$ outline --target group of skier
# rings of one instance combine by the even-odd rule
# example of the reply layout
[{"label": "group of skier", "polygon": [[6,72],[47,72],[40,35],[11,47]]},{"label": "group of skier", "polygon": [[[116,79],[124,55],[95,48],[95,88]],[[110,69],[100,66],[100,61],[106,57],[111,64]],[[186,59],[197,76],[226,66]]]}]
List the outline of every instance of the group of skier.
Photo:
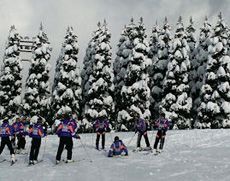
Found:
[{"label": "group of skier", "polygon": [[[26,140],[25,138],[27,135],[32,138],[30,151],[29,160],[29,164],[33,164],[37,162],[37,159],[41,142],[41,138],[45,136],[46,134],[47,126],[41,117],[38,117],[35,123],[29,123],[31,122],[25,118],[27,117],[21,117],[17,116],[16,115],[15,120],[16,121],[11,124],[9,123],[9,119],[6,117],[3,121],[2,125],[0,127],[0,137],[2,138],[0,148],[0,156],[4,148],[6,144],[7,145],[11,155],[11,160],[12,164],[16,162],[15,155],[15,153],[20,154],[18,153],[25,154],[26,154],[25,150]],[[16,138],[17,140],[17,147],[16,144]]]},{"label": "group of skier", "polygon": [[[14,124],[10,124],[8,118],[5,118],[0,128],[1,145],[0,146],[0,156],[6,144],[10,151],[12,165],[16,161],[15,157],[15,153],[23,153],[23,150],[25,150],[26,139],[25,138],[27,135],[32,138],[29,156],[29,165],[38,163],[38,156],[41,143],[41,139],[47,135],[47,126],[45,123],[43,118],[38,116],[36,122],[31,122],[24,117],[16,116]],[[70,113],[66,113],[62,115],[60,120],[55,128],[55,131],[59,138],[59,144],[56,156],[56,164],[60,163],[62,153],[65,147],[67,151],[67,160],[64,161],[67,163],[73,162],[72,158],[73,138],[80,139],[80,137],[77,133],[78,127],[76,120],[72,118]],[[149,125],[144,119],[140,118],[138,114],[134,114],[133,117],[135,120],[135,136],[137,132],[137,147],[135,151],[149,150],[152,151],[148,137],[147,131]],[[169,121],[165,117],[164,113],[161,113],[159,119],[155,121],[154,125],[158,131],[157,132],[154,145],[153,147],[156,153],[160,153],[162,151],[166,134],[169,127]],[[100,151],[99,146],[100,137],[102,138],[101,145],[101,149],[105,150],[105,136],[106,132],[110,132],[109,122],[106,117],[102,115],[95,119],[93,123],[93,127],[96,133],[96,149]],[[128,156],[128,150],[122,140],[120,140],[118,136],[115,136],[114,141],[110,147],[108,153],[108,157],[111,157],[121,155]],[[143,135],[146,145],[145,149],[141,149],[141,139]],[[160,146],[158,150],[158,144],[160,141]],[[17,138],[17,148],[15,144]]]},{"label": "group of skier", "polygon": [[[164,142],[167,130],[169,129],[169,123],[168,119],[165,118],[165,114],[163,113],[164,112],[160,113],[160,118],[155,121],[153,126],[157,129],[157,132],[154,145],[153,148],[155,151],[155,153],[159,153],[163,150]],[[140,144],[142,136],[144,136],[146,147],[144,150],[149,150],[153,149],[151,148],[147,133],[148,126],[149,126],[147,122],[143,119],[138,117],[138,115],[135,115],[136,122],[135,127],[135,133],[138,133],[137,142],[137,147],[136,151],[141,151],[142,149]],[[160,140],[160,145],[158,150],[158,144]]]},{"label": "group of skier", "polygon": [[[134,130],[135,128],[135,134],[138,133],[137,140],[137,147],[135,151],[141,151],[143,150],[148,151],[152,151],[148,137],[147,131],[148,129],[148,122],[138,116],[140,115],[134,112],[133,117],[135,121],[135,125]],[[160,115],[159,119],[155,120],[154,127],[158,130],[156,135],[155,142],[153,147],[155,151],[155,155],[156,154],[160,153],[163,149],[166,133],[169,128],[169,121],[165,118],[165,114],[162,112]],[[96,138],[96,149],[99,150],[99,144],[100,134],[102,137],[102,149],[104,149],[105,143],[105,133],[110,131],[108,120],[104,117],[102,116],[95,120],[94,124],[93,125],[95,131],[97,135]],[[117,135],[114,139],[114,141],[111,146],[108,155],[108,157],[112,157],[114,155],[120,155],[122,154],[126,156],[128,155],[128,151],[126,146],[125,145],[122,140],[121,141]],[[146,144],[146,148],[143,149],[141,146],[141,139],[143,135]],[[158,150],[158,144],[160,140],[160,145]]]}]

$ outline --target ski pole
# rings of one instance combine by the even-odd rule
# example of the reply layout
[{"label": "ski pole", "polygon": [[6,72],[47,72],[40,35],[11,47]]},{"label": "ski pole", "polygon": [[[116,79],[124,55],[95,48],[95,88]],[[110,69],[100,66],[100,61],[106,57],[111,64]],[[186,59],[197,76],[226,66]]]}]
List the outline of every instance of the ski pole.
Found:
[{"label": "ski pole", "polygon": [[136,135],[136,131],[133,136],[131,138],[127,144],[127,148],[128,147],[135,136]]},{"label": "ski pole", "polygon": [[88,161],[93,162],[93,160],[92,160],[90,155],[85,146],[81,140],[80,138],[80,142],[82,146],[85,151],[87,158],[88,156],[90,160]]},{"label": "ski pole", "polygon": [[112,143],[113,141],[112,133],[110,131],[109,133],[111,140]]},{"label": "ski pole", "polygon": [[43,152],[41,159],[42,161],[44,158],[44,157],[46,150],[47,137],[46,135],[45,140]]},{"label": "ski pole", "polygon": [[27,159],[27,157],[29,161],[30,150],[31,152],[32,140],[29,145],[28,151],[24,160],[24,163],[26,163]]},{"label": "ski pole", "polygon": [[93,148],[94,146],[94,133],[91,133],[91,138]]}]

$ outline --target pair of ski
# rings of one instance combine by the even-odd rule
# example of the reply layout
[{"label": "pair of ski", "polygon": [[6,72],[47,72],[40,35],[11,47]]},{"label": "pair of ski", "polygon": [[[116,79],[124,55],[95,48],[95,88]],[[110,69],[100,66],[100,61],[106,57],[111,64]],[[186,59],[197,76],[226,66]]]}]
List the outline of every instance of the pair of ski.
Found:
[{"label": "pair of ski", "polygon": [[44,161],[42,160],[38,160],[37,163],[28,163],[27,167],[28,165],[28,167],[36,165]]},{"label": "pair of ski", "polygon": [[25,150],[15,149],[14,150],[15,154],[21,155],[25,155],[29,153]]},{"label": "pair of ski", "polygon": [[152,150],[146,153],[145,154],[145,155],[149,155],[149,154],[153,153],[153,155],[157,156],[158,155],[162,152],[156,151],[157,152],[153,152],[153,150]]},{"label": "pair of ski", "polygon": [[152,150],[148,150],[142,149],[144,150],[133,150],[133,152],[138,153],[144,152],[143,153],[144,155],[148,155],[153,153],[153,155],[157,156],[158,155],[162,152],[157,151],[155,152],[151,149]]},{"label": "pair of ski", "polygon": [[18,155],[28,155],[28,152],[17,152],[19,153],[15,153]]},{"label": "pair of ski", "polygon": [[81,162],[81,161],[85,160],[84,157],[83,159],[75,160],[70,161],[72,162],[68,162],[68,161],[64,159],[58,163],[56,162],[54,166],[62,165],[63,163],[68,164]]},{"label": "pair of ski", "polygon": [[139,150],[135,149],[132,151],[137,153],[138,152],[151,152],[153,150],[151,149],[147,148],[149,149],[141,149]]},{"label": "pair of ski", "polygon": [[128,155],[115,155],[111,157],[117,159],[118,158],[123,159],[127,159],[128,157]]},{"label": "pair of ski", "polygon": [[18,161],[16,159],[14,162],[10,160],[4,159],[0,161],[0,163],[8,162],[12,163],[9,165],[12,166]]},{"label": "pair of ski", "polygon": [[104,149],[100,149],[94,148],[98,151],[105,151],[106,152],[108,150]]}]

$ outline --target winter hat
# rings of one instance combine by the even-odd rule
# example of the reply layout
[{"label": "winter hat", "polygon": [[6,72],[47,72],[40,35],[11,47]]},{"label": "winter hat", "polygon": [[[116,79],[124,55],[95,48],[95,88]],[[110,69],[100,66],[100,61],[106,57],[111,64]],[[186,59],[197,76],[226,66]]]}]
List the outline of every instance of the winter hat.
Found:
[{"label": "winter hat", "polygon": [[114,141],[118,141],[119,139],[119,137],[117,136],[115,136]]},{"label": "winter hat", "polygon": [[139,117],[139,113],[135,112],[137,111],[132,111],[130,114],[130,116],[134,118],[138,118]]},{"label": "winter hat", "polygon": [[58,119],[62,118],[63,115],[62,112],[57,112],[56,117],[56,118],[60,118]]},{"label": "winter hat", "polygon": [[107,114],[105,110],[103,110],[98,113],[98,117],[103,117],[103,118],[107,117]]},{"label": "winter hat", "polygon": [[15,117],[15,120],[20,120],[20,118],[17,114]]},{"label": "winter hat", "polygon": [[70,119],[72,114],[70,113],[72,112],[68,112],[64,114],[64,118],[66,119]]},{"label": "winter hat", "polygon": [[160,115],[161,117],[165,117],[165,113],[163,112],[161,112]]},{"label": "winter hat", "polygon": [[43,118],[39,117],[38,116],[37,123],[42,123],[42,119]]},{"label": "winter hat", "polygon": [[9,122],[9,118],[7,117],[6,116],[3,120],[3,123],[8,123]]}]

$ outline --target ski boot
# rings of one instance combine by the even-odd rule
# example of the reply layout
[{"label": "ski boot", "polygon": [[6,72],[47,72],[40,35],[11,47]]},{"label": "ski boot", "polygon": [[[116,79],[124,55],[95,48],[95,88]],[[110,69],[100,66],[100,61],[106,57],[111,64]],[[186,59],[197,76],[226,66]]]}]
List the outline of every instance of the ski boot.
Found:
[{"label": "ski boot", "polygon": [[29,162],[29,165],[33,165],[34,163],[33,159],[32,161],[31,159]]},{"label": "ski boot", "polygon": [[15,155],[16,154],[12,154],[11,157],[11,165],[12,165],[16,162]]},{"label": "ski boot", "polygon": [[72,160],[66,160],[65,163],[71,163],[75,161]]}]

